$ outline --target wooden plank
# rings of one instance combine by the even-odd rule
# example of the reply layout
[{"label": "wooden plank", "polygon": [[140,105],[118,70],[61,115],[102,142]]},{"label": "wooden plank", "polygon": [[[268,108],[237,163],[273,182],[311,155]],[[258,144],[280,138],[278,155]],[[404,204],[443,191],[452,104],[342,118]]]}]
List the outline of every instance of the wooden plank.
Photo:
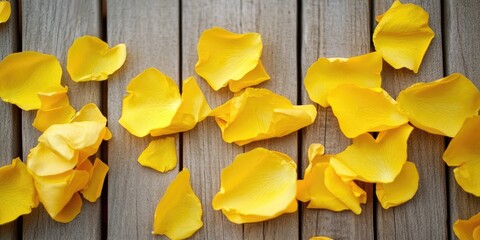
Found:
[{"label": "wooden plank", "polygon": [[[43,1],[25,0],[22,4],[22,30],[23,50],[33,50],[55,55],[59,60],[63,69],[62,84],[68,85],[70,102],[74,108],[78,109],[89,102],[93,102],[100,106],[101,94],[99,82],[81,83],[76,83],[71,80],[66,70],[66,57],[68,48],[76,38],[86,34],[100,36],[100,3],[94,0],[82,1],[68,1],[56,0],[47,2]],[[99,239],[101,235],[101,221],[100,200],[92,204],[84,200],[82,210],[75,220],[67,225],[53,221],[41,206],[24,218],[23,235],[25,239],[61,239],[67,237],[71,239]],[[36,111],[22,112],[23,155],[25,159],[30,149],[36,145],[40,132],[31,127]]]},{"label": "wooden plank", "polygon": [[[474,82],[478,89],[480,86],[480,73],[477,68],[480,64],[480,24],[476,21],[472,21],[472,19],[477,19],[480,8],[480,2],[472,0],[468,1],[452,1],[450,0],[445,2],[443,15],[443,19],[450,19],[444,22],[445,70],[446,75],[456,72],[462,73]],[[449,206],[450,220],[448,227],[450,230],[450,235],[451,239],[455,239],[452,227],[454,222],[458,219],[467,219],[480,212],[480,198],[465,192],[461,188],[456,182],[453,176],[453,168],[448,168],[449,182]]]},{"label": "wooden plank", "polygon": [[[370,52],[370,10],[369,1],[305,0],[302,7],[302,56],[301,60],[302,66],[302,100],[303,104],[312,103],[307,94],[303,84],[303,80],[311,64],[321,57],[352,57]],[[368,184],[360,185],[368,193],[367,203],[363,208],[362,214],[358,216],[349,211],[337,212],[326,210],[306,209],[307,204],[303,204],[302,229],[302,239],[308,239],[313,236],[322,235],[331,237],[335,239],[373,239],[374,230],[373,217],[373,201],[377,201],[372,196],[372,186]],[[327,154],[334,154],[342,151],[350,144],[350,140],[346,138],[340,130],[337,121],[330,108],[326,109],[318,105],[318,114],[316,122],[303,131],[302,150],[303,154],[302,167],[302,179],[304,170],[308,165],[307,152],[309,145],[313,143],[323,143]]]},{"label": "wooden plank", "polygon": [[107,38],[111,44],[125,43],[127,47],[127,59],[123,67],[108,81],[108,112],[109,126],[114,137],[108,142],[108,154],[110,170],[108,185],[108,239],[153,239],[152,231],[154,211],[158,202],[168,186],[178,172],[178,168],[163,174],[149,168],[142,167],[136,160],[152,138],[138,138],[133,136],[118,123],[121,113],[123,98],[126,94],[126,87],[130,80],[148,67],[155,67],[178,82],[179,76],[179,6],[178,1],[158,1],[154,0],[144,1],[113,0],[107,2]]},{"label": "wooden plank", "polygon": [[[0,167],[11,164],[12,158],[21,157],[20,152],[21,150],[18,144],[21,137],[17,130],[20,119],[18,118],[20,109],[14,105],[1,101],[0,102],[0,135],[2,138],[0,141],[0,161]],[[10,19],[5,23],[0,24],[0,42],[2,43],[0,46],[0,58],[3,59],[8,55],[18,50],[19,41],[18,34],[18,1],[10,1],[12,9]],[[15,221],[7,224],[0,225],[0,239],[10,240],[17,239],[17,231],[19,231],[17,227],[18,222]]]},{"label": "wooden plank", "polygon": [[[400,206],[386,210],[382,209],[380,204],[377,204],[377,239],[447,239],[447,206],[445,165],[442,160],[442,156],[444,148],[444,137],[427,133],[416,128],[410,137],[409,142],[408,156],[409,160],[415,163],[419,172],[420,180],[418,192],[412,200]],[[442,49],[441,8],[440,1],[436,0],[423,1],[419,0],[408,1],[417,4],[424,8],[430,14],[429,24],[435,33],[435,37],[432,42],[417,74],[407,69],[395,70],[385,62],[383,73],[383,87],[395,98],[401,90],[416,82],[429,82],[441,78],[443,74]],[[392,1],[374,1],[374,17],[383,13],[390,7]]]}]

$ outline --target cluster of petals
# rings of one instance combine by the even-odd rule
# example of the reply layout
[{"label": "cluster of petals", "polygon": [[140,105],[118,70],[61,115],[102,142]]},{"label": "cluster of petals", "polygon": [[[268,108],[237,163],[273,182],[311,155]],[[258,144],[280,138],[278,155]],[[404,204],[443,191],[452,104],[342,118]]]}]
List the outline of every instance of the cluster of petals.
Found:
[{"label": "cluster of petals", "polygon": [[228,85],[230,90],[234,92],[238,92],[244,88],[255,85],[270,79],[263,66],[260,60],[263,46],[260,34],[254,33],[237,34],[218,27],[205,30],[201,35],[198,44],[198,61],[195,66],[195,70],[201,77],[205,79],[214,90],[218,90]]},{"label": "cluster of petals", "polygon": [[269,90],[257,88],[248,88],[243,91],[222,105],[213,110],[210,115],[214,117],[222,133],[222,137],[225,142],[231,143],[233,142],[241,146],[251,142],[265,139],[284,136],[289,134],[313,123],[317,114],[316,108],[312,105],[293,105],[288,99]]},{"label": "cluster of petals", "polygon": [[6,22],[10,18],[11,12],[11,5],[9,1],[0,1],[0,23],[2,23]]},{"label": "cluster of petals", "polygon": [[471,217],[470,219],[466,220],[458,220],[454,223],[453,228],[455,235],[461,240],[475,240],[480,239],[480,213],[477,213],[477,214]]},{"label": "cluster of petals", "polygon": [[67,95],[68,87],[64,88],[54,92],[46,93],[38,93],[38,98],[40,99],[41,105],[36,114],[36,116],[32,125],[39,131],[43,132],[51,126],[51,125],[65,123],[69,122],[76,113],[75,109],[71,106]]},{"label": "cluster of petals", "polygon": [[223,213],[230,221],[238,224],[265,221],[287,213],[295,212],[297,210],[296,191],[297,170],[295,162],[286,154],[261,148],[256,148],[254,150],[238,155],[230,165],[222,170],[220,191],[213,197],[212,205],[215,210],[222,210]]}]

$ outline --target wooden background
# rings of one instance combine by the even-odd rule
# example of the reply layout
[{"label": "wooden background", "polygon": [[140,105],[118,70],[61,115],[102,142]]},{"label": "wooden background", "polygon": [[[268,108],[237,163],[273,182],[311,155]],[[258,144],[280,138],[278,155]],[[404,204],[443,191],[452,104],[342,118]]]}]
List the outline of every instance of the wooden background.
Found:
[{"label": "wooden background", "polygon": [[[220,171],[238,154],[260,146],[286,153],[298,162],[299,172],[302,176],[307,163],[306,150],[311,143],[323,143],[327,153],[338,153],[350,143],[340,131],[331,110],[318,107],[318,118],[313,125],[283,138],[257,142],[241,147],[223,142],[218,127],[210,117],[191,131],[175,135],[180,163],[173,171],[163,174],[140,166],[136,159],[152,138],[135,138],[118,124],[126,86],[132,78],[148,67],[156,67],[180,83],[182,79],[194,75],[212,107],[218,106],[234,95],[226,90],[215,92],[193,71],[197,56],[196,45],[202,31],[215,25],[236,32],[256,31],[262,35],[264,46],[262,61],[272,80],[260,85],[282,95],[299,104],[311,104],[303,85],[303,79],[309,66],[320,57],[349,57],[374,51],[371,38],[375,24],[373,17],[387,10],[393,1],[341,0],[307,0],[303,1],[283,0],[80,0],[24,0],[20,1],[12,0],[12,16],[8,22],[0,25],[0,54],[2,58],[13,52],[33,50],[56,55],[64,68],[63,83],[69,87],[71,104],[77,109],[89,102],[97,103],[108,117],[113,139],[103,145],[100,156],[111,167],[101,200],[93,204],[84,201],[82,212],[73,222],[66,224],[53,222],[42,207],[12,223],[0,226],[0,239],[146,239],[163,238],[151,235],[155,207],[166,188],[182,167],[190,168],[192,185],[203,205],[203,226],[192,239],[307,239],[316,235],[324,235],[339,239],[455,239],[451,225],[458,218],[468,218],[480,211],[480,200],[462,191],[453,180],[452,171],[440,159],[449,139],[415,130],[409,141],[409,160],[415,162],[420,173],[420,188],[414,199],[399,207],[383,210],[376,201],[373,185],[363,184],[369,198],[360,217],[350,213],[306,209],[303,203],[298,212],[261,223],[238,225],[231,223],[219,212],[211,209],[211,200],[219,188]],[[436,34],[417,75],[408,70],[394,70],[385,63],[383,74],[383,87],[394,97],[404,88],[417,81],[431,81],[454,72],[464,73],[480,88],[480,0],[404,0],[421,5],[430,15],[430,25]],[[74,83],[65,70],[66,52],[74,39],[85,34],[97,36],[111,44],[126,43],[128,53],[125,65],[106,82]],[[0,165],[9,164],[12,158],[19,156],[25,159],[31,147],[35,145],[39,133],[31,126],[35,113],[22,111],[11,105],[0,102]]]}]

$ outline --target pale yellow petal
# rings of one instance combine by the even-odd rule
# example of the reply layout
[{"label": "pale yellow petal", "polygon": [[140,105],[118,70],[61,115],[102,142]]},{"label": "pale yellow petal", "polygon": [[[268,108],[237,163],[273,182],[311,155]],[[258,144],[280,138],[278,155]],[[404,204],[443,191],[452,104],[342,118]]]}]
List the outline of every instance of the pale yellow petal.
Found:
[{"label": "pale yellow petal", "polygon": [[141,154],[138,159],[138,161],[142,166],[149,167],[158,171],[162,172],[166,172],[174,169],[177,163],[177,159],[175,141],[175,137],[167,137],[151,141],[148,146]]},{"label": "pale yellow petal", "polygon": [[384,209],[387,209],[391,207],[397,206],[404,203],[413,198],[418,189],[419,180],[419,176],[418,172],[414,163],[407,161],[403,167],[402,170],[392,183],[376,183],[376,193],[377,197],[381,204]]},{"label": "pale yellow petal", "polygon": [[444,161],[450,166],[459,166],[464,163],[474,161],[480,159],[480,116],[473,116],[466,119],[462,127],[455,137],[450,141],[446,150],[443,155]]},{"label": "pale yellow petal", "polygon": [[98,158],[96,158],[93,166],[89,181],[88,180],[88,185],[81,191],[84,198],[90,202],[94,202],[100,197],[102,190],[105,178],[109,169],[109,167]]},{"label": "pale yellow petal", "polygon": [[38,145],[30,150],[27,161],[27,165],[30,171],[39,176],[44,176],[60,174],[68,171],[74,168],[78,164],[79,158],[79,154],[72,150],[72,157],[67,159],[63,156],[59,154],[43,143],[39,143]]},{"label": "pale yellow petal", "polygon": [[71,120],[70,122],[76,122],[93,121],[106,124],[107,120],[106,117],[105,117],[95,103],[88,103],[81,108]]},{"label": "pale yellow petal", "polygon": [[258,64],[254,69],[249,72],[242,78],[238,80],[233,80],[228,82],[230,83],[228,84],[230,91],[235,92],[241,91],[244,88],[256,85],[270,79],[270,77],[264,68],[264,67],[261,61],[259,60]]},{"label": "pale yellow petal", "polygon": [[67,95],[68,87],[63,88],[65,89],[56,92],[46,93],[39,93],[38,96],[41,102],[41,107],[37,112],[36,116],[32,125],[37,129],[42,132],[43,132],[49,127],[54,124],[58,124],[70,122],[70,121],[75,114],[75,109],[71,106]]},{"label": "pale yellow petal", "polygon": [[458,220],[454,222],[453,228],[455,235],[461,240],[477,240],[477,238],[474,238],[476,234],[477,237],[480,226],[480,213],[477,213],[477,214],[471,217],[470,219],[466,220]]}]

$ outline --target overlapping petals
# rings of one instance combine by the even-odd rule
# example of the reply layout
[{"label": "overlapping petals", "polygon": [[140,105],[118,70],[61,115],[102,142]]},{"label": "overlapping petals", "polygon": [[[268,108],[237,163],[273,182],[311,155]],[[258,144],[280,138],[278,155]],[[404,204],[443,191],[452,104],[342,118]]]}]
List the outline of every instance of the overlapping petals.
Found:
[{"label": "overlapping petals", "polygon": [[55,56],[31,51],[24,51],[26,52],[14,53],[9,55],[0,62],[0,96],[3,101],[15,104],[24,110],[40,109],[41,103],[38,93],[48,93],[60,91],[64,89],[60,84],[62,72],[61,66]]},{"label": "overlapping petals", "polygon": [[6,22],[10,18],[11,12],[11,5],[9,1],[0,1],[0,23],[2,23]]},{"label": "overlapping petals", "polygon": [[39,93],[38,96],[41,102],[41,106],[37,112],[36,117],[32,125],[37,129],[42,132],[43,132],[49,127],[54,124],[58,124],[70,122],[70,121],[75,114],[75,110],[70,104],[67,94],[68,88],[66,87],[61,90],[56,92],[46,93]]},{"label": "overlapping petals", "polygon": [[147,148],[142,152],[137,161],[143,166],[149,167],[161,172],[166,172],[171,170],[175,168],[177,161],[175,142],[175,137],[168,137],[160,139],[151,141]]},{"label": "overlapping petals", "polygon": [[229,167],[224,168],[221,175],[221,185],[220,190],[215,196],[213,200],[212,205],[215,210],[222,210],[223,214],[231,221],[238,224],[243,223],[263,221],[274,218],[284,213],[293,212],[297,210],[297,203],[295,198],[296,192],[296,183],[297,175],[295,162],[288,156],[282,153],[268,150],[263,148],[257,148],[249,152],[238,155]]},{"label": "overlapping petals", "polygon": [[221,130],[223,140],[229,143],[233,142],[241,146],[251,142],[276,137],[282,137],[308,125],[312,124],[316,117],[317,111],[313,105],[294,105],[286,98],[270,91],[266,89],[247,88],[246,90],[212,111],[210,115],[215,117],[217,123]]},{"label": "overlapping petals", "polygon": [[28,172],[26,167],[20,159],[18,158],[13,160],[11,165],[0,167],[0,225],[10,222],[22,215],[30,213],[32,208],[36,207],[38,204],[33,179]]},{"label": "overlapping petals", "polygon": [[480,235],[480,213],[477,213],[477,214],[471,217],[470,219],[466,220],[458,220],[454,223],[453,228],[455,235],[461,240],[475,240],[479,239]]},{"label": "overlapping petals", "polygon": [[82,82],[94,80],[95,81],[100,81],[105,80],[116,71],[124,64],[126,57],[126,48],[125,44],[119,44],[109,49],[109,45],[97,37],[85,35],[76,39],[68,50],[67,61],[67,70],[74,82]]},{"label": "overlapping petals", "polygon": [[381,204],[383,208],[387,209],[391,207],[397,206],[404,203],[413,198],[418,189],[419,177],[418,172],[414,163],[407,161],[404,165],[399,175],[395,178],[393,182],[389,183],[376,183],[376,193],[377,197]]},{"label": "overlapping petals", "polygon": [[453,137],[455,136],[462,126],[466,118],[477,115],[480,108],[480,92],[472,82],[464,76],[458,73],[454,73],[444,78],[428,83],[417,83],[402,91],[398,96],[397,101],[400,107],[408,116],[411,122],[414,126],[431,133]]},{"label": "overlapping petals", "polygon": [[397,0],[387,12],[377,18],[378,24],[373,33],[373,42],[376,50],[382,54],[383,59],[393,67],[397,69],[405,67],[417,73],[423,58],[434,36],[434,31],[428,26],[429,15],[424,9],[417,5],[413,4],[403,4]]},{"label": "overlapping petals", "polygon": [[404,124],[408,122],[408,117],[399,110],[395,101],[382,88],[362,88],[354,85],[344,84],[331,91],[328,100],[331,105],[333,113],[338,119],[340,128],[347,138],[353,138],[365,133],[370,132],[382,131],[394,128]]},{"label": "overlapping petals", "polygon": [[179,132],[187,131],[195,127],[198,122],[203,120],[209,114],[211,110],[201,90],[193,77],[186,79],[183,84],[183,92],[181,96],[179,90],[175,82],[170,78],[154,68],[149,68],[131,80],[127,88],[128,95],[124,98],[122,113],[119,123],[131,133],[136,136],[141,137],[148,135],[157,136],[166,135]]},{"label": "overlapping petals", "polygon": [[[89,201],[91,202],[95,202],[100,196],[102,191],[104,181],[107,173],[109,169],[109,167],[98,158],[96,158],[94,163],[90,170],[87,167],[87,172],[88,170],[90,176],[88,184],[85,188],[81,191],[84,198]],[[83,161],[86,163],[90,165],[91,165],[90,161]]]},{"label": "overlapping petals", "polygon": [[263,46],[260,34],[254,33],[237,34],[218,27],[205,30],[200,37],[198,45],[198,55],[199,59],[195,66],[195,71],[208,82],[211,87],[216,90],[229,85],[230,90],[235,92],[247,87],[255,85],[267,80],[270,78],[260,61]]},{"label": "overlapping petals", "polygon": [[190,182],[190,172],[184,168],[170,184],[157,206],[154,217],[153,234],[160,234],[165,235],[171,239],[184,239],[190,237],[199,229],[203,226],[202,218],[202,209],[200,201],[192,189]]},{"label": "overlapping petals", "polygon": [[310,99],[324,107],[331,106],[327,100],[329,93],[338,86],[342,84],[353,84],[359,87],[372,88],[376,88],[381,86],[381,74],[383,61],[381,55],[377,52],[367,54],[350,58],[321,58],[311,65],[307,72],[304,81],[305,87]]}]

